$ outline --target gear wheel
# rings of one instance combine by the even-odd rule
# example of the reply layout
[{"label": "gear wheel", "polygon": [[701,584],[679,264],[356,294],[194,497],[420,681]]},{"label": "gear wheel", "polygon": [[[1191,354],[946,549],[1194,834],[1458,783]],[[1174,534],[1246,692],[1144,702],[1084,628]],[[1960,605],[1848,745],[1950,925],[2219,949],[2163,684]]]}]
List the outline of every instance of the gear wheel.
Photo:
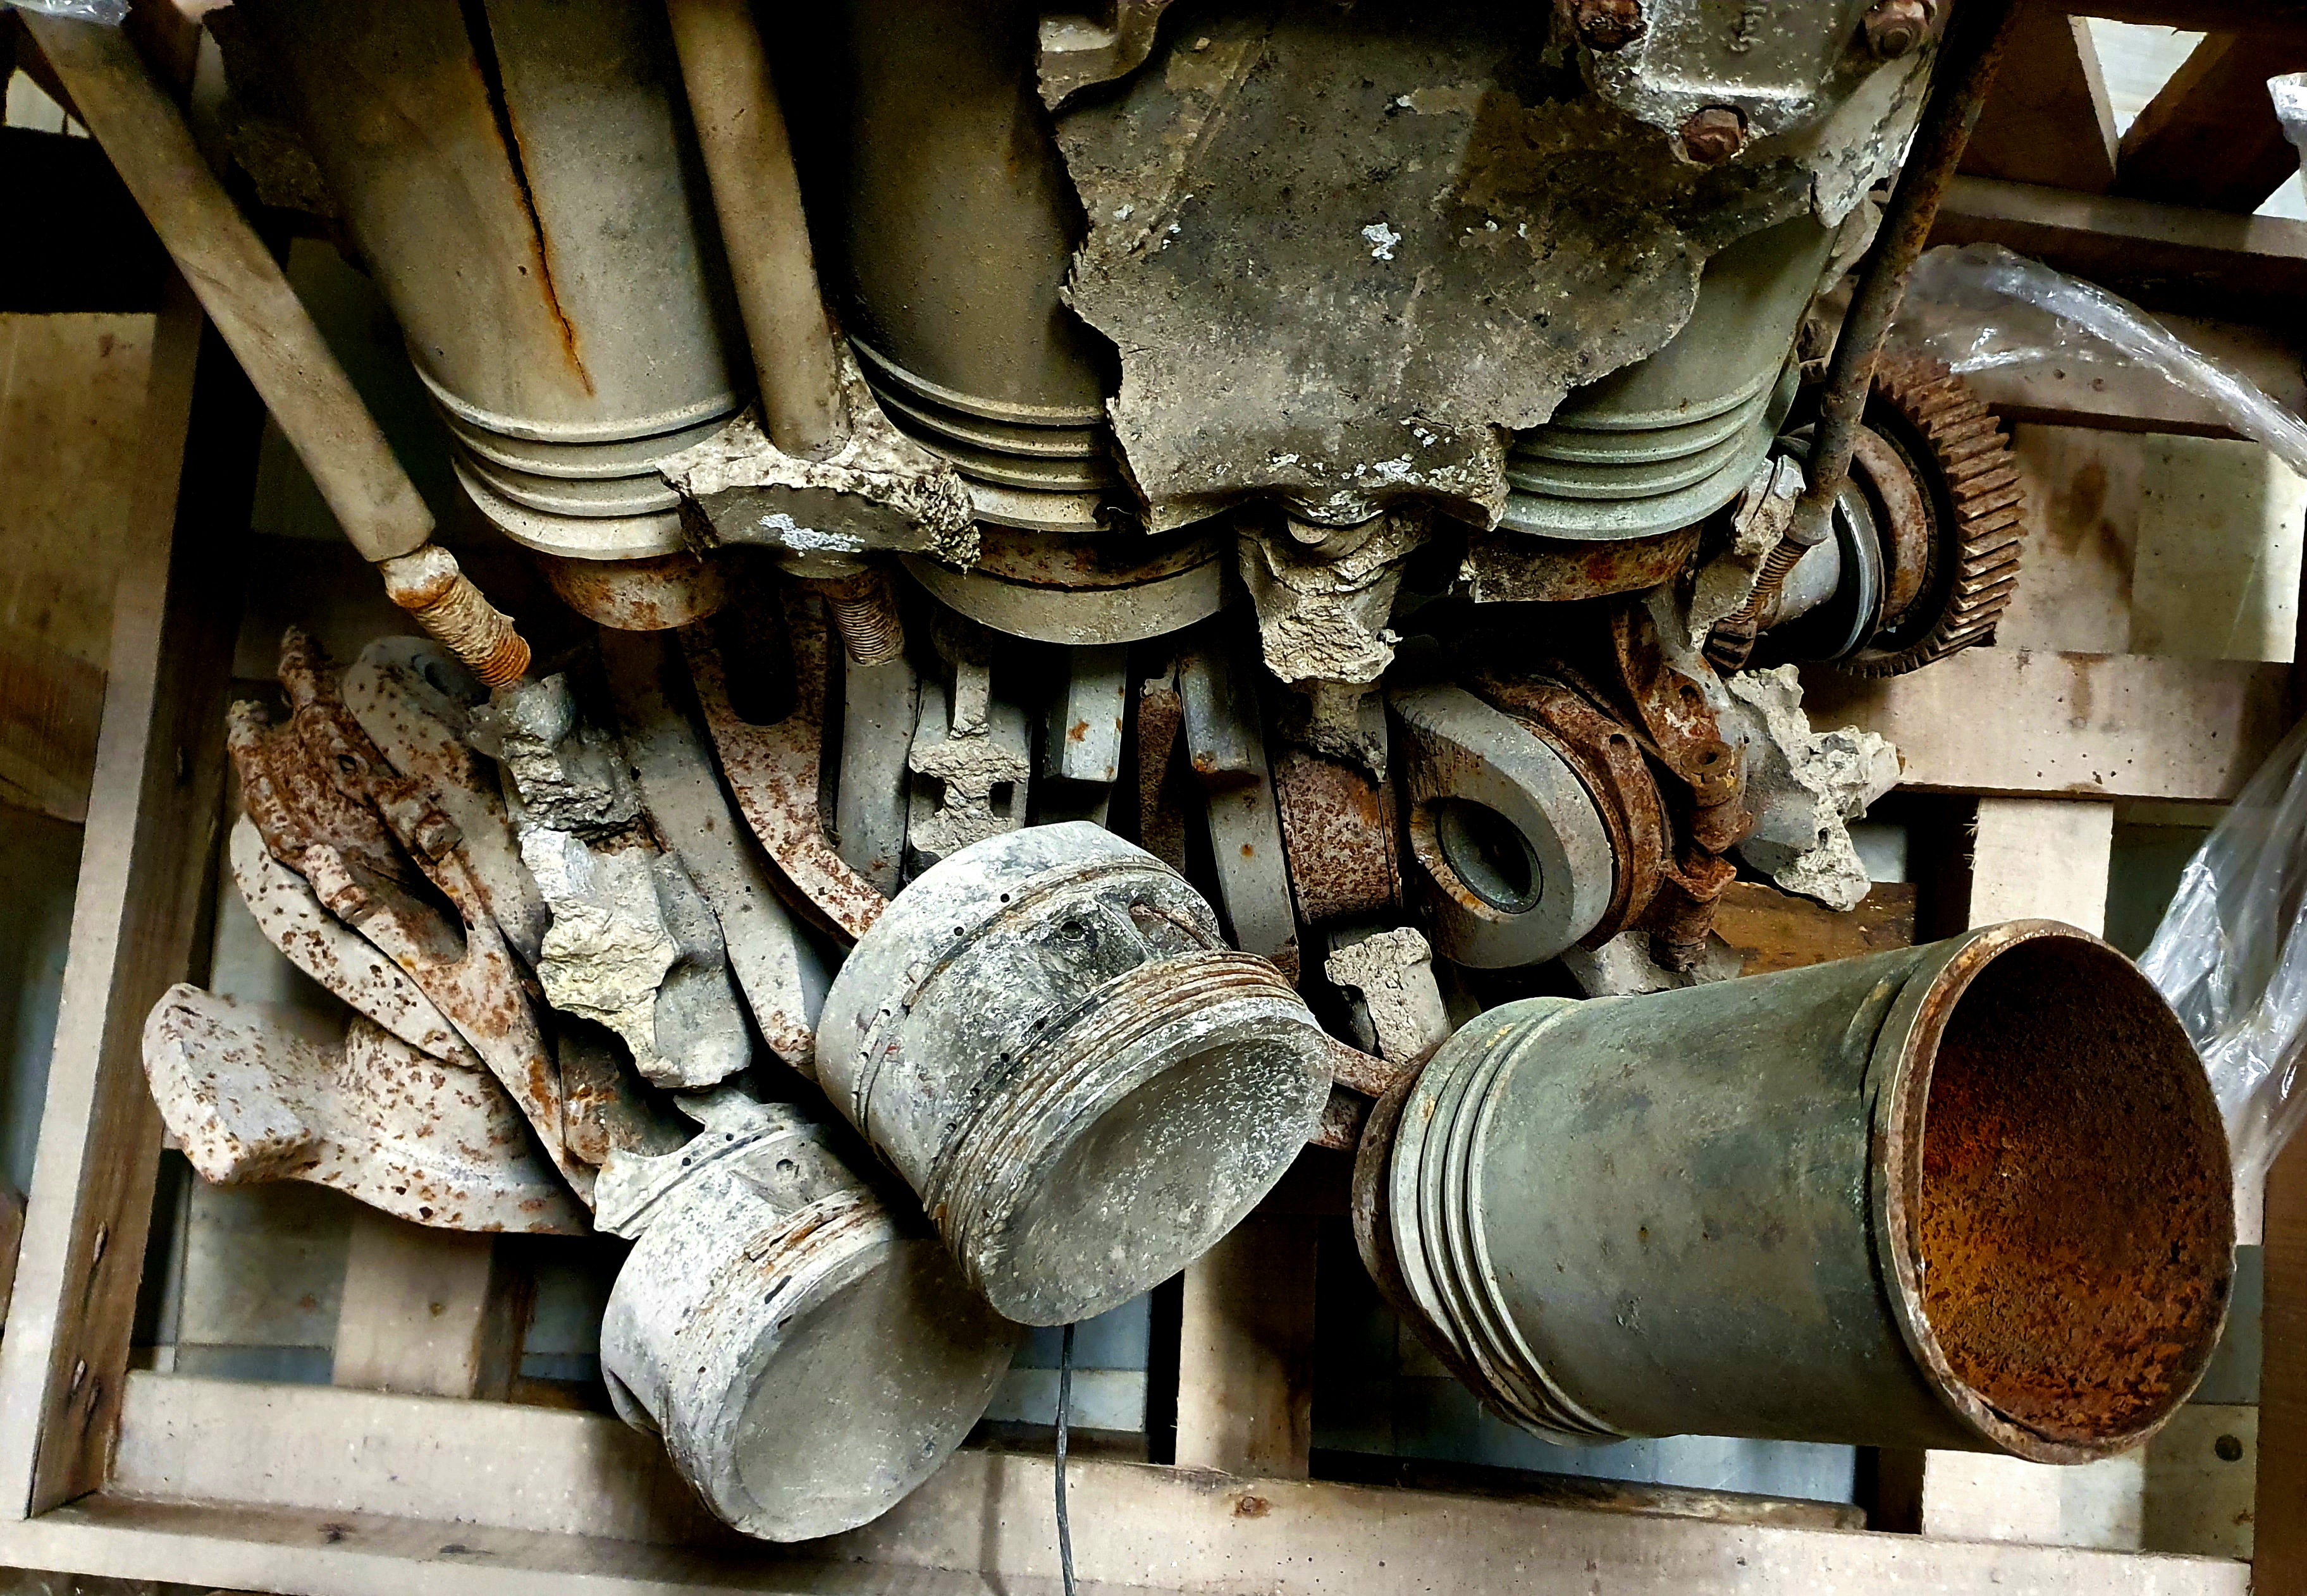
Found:
[{"label": "gear wheel", "polygon": [[1842,662],[1842,668],[1869,677],[1904,674],[1965,648],[1988,643],[2016,590],[2023,538],[2023,487],[2002,424],[1964,381],[1936,359],[1886,355],[1879,361],[1865,424],[1903,463],[1920,493],[1927,536],[1911,539],[1896,536],[1892,516],[1881,517],[1886,554],[1894,562],[1924,557],[1918,582],[1911,568],[1893,588],[1911,588],[1913,596],[1891,615],[1870,644]]}]

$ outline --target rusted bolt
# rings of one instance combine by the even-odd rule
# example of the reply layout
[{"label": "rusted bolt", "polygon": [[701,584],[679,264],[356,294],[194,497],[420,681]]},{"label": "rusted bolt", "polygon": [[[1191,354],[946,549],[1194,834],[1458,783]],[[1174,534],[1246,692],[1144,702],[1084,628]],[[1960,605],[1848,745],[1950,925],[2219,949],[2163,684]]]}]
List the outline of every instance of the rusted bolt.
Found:
[{"label": "rusted bolt", "polygon": [[1684,124],[1680,133],[1687,157],[1701,165],[1718,165],[1734,157],[1743,145],[1746,135],[1745,116],[1733,107],[1709,107],[1692,115]]},{"label": "rusted bolt", "polygon": [[826,599],[851,662],[862,665],[881,665],[897,657],[904,652],[904,630],[896,594],[886,575],[879,568],[869,567],[846,576],[816,579],[815,584]]},{"label": "rusted bolt", "polygon": [[1648,26],[1639,0],[1576,0],[1573,9],[1573,22],[1581,39],[1589,48],[1602,52],[1615,51],[1642,37]]},{"label": "rusted bolt", "polygon": [[1864,30],[1869,49],[1880,60],[1887,61],[1905,56],[1919,47],[1926,36],[1932,17],[1928,0],[1877,0],[1864,18]]}]

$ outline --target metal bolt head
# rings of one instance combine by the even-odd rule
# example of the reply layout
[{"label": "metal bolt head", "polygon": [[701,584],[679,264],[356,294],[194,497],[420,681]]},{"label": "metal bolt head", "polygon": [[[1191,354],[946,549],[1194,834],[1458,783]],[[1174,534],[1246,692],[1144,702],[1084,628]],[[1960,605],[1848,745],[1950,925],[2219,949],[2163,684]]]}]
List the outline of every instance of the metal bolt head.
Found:
[{"label": "metal bolt head", "polygon": [[1687,158],[1702,165],[1718,165],[1734,157],[1743,146],[1746,134],[1746,124],[1743,114],[1730,107],[1709,107],[1692,115],[1683,124],[1680,134]]},{"label": "metal bolt head", "polygon": [[1877,59],[1887,61],[1905,56],[1919,47],[1928,34],[1932,11],[1927,0],[1877,0],[1864,18],[1864,30],[1868,48]]},{"label": "metal bolt head", "polygon": [[1602,52],[1615,51],[1642,37],[1648,26],[1639,0],[1575,0],[1572,7],[1572,21],[1581,40],[1590,48]]}]

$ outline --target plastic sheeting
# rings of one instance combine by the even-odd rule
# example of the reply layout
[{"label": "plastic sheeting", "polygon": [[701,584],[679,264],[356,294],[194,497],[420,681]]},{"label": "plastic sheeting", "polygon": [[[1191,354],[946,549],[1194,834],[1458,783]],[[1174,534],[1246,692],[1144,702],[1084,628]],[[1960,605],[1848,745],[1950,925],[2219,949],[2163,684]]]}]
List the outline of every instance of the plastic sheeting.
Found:
[{"label": "plastic sheeting", "polygon": [[2307,1085],[2300,1078],[2307,1043],[2307,722],[2303,722],[2271,755],[2183,871],[2178,889],[2140,965],[2176,1010],[2201,1055],[2225,1118],[2238,1177],[2255,1187],[2307,1113]]},{"label": "plastic sheeting", "polygon": [[2303,476],[2307,474],[2307,425],[2251,382],[2198,349],[2122,297],[1996,245],[1930,250],[1918,262],[1909,283],[1905,308],[1891,335],[1894,344],[1936,356],[1959,373],[2050,361],[2141,367],[2157,372],[2176,386],[2213,404],[2237,433],[2260,442]]},{"label": "plastic sheeting", "polygon": [[10,7],[33,13],[111,26],[120,26],[130,10],[128,0],[0,0],[0,10]]}]

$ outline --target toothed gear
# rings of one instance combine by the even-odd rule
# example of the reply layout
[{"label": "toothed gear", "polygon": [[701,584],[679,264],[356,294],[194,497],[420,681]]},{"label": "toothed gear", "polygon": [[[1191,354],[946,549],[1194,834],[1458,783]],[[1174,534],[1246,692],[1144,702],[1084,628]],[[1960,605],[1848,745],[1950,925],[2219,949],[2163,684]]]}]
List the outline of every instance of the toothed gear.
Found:
[{"label": "toothed gear", "polygon": [[1963,648],[1989,642],[2016,589],[2023,536],[2023,487],[2002,424],[1966,383],[1943,363],[1924,357],[1885,356],[1879,363],[1867,412],[1866,425],[1906,459],[1932,518],[1929,564],[1917,597],[1864,648],[1842,663],[1845,670],[1881,678],[1906,674]]}]

